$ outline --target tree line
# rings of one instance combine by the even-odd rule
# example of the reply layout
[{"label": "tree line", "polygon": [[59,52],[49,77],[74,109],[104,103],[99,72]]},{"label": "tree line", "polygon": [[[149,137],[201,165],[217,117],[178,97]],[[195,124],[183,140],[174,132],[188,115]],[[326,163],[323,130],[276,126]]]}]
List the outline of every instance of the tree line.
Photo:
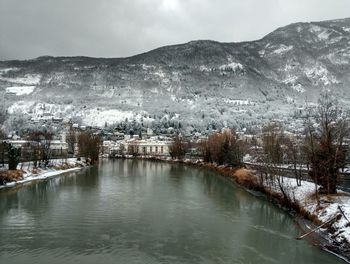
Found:
[{"label": "tree line", "polygon": [[[276,168],[286,166],[292,168],[294,176],[298,185],[300,185],[306,171],[310,179],[315,183],[317,192],[331,194],[337,192],[337,187],[341,182],[341,173],[348,161],[347,161],[350,140],[349,135],[349,114],[343,111],[335,97],[328,91],[322,93],[317,105],[313,107],[306,107],[304,118],[304,131],[292,134],[284,131],[283,124],[276,122],[271,122],[262,127],[261,136],[255,136],[249,141],[244,141],[238,138],[234,130],[228,129],[221,133],[216,133],[211,135],[205,140],[200,141],[197,145],[200,155],[204,162],[214,163],[218,165],[226,165],[236,167],[242,166],[243,162],[243,156],[255,150],[256,160],[254,160],[263,166],[266,178],[270,177],[271,182],[275,180],[283,180],[278,173]],[[174,158],[183,158],[186,154],[190,144],[177,135],[170,149],[170,155]]]},{"label": "tree line", "polygon": [[45,131],[33,131],[26,136],[26,142],[20,147],[16,147],[8,141],[3,133],[0,133],[0,163],[3,167],[8,164],[8,170],[16,170],[19,163],[22,162],[21,170],[23,168],[24,162],[28,162],[28,169],[31,165],[35,168],[46,168],[49,164],[51,160],[57,158],[66,159],[70,156],[71,157],[85,158],[85,161],[90,164],[94,164],[98,162],[100,149],[102,144],[102,137],[89,131],[85,132],[77,132],[72,129],[71,128],[67,134],[67,145],[68,149],[66,152],[56,153],[52,150],[51,146],[54,136],[52,133]]}]

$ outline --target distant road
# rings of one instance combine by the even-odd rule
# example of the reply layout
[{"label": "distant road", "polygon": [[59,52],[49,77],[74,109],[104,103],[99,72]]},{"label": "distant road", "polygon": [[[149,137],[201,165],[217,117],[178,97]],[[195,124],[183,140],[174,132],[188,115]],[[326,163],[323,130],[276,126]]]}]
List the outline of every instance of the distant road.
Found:
[{"label": "distant road", "polygon": [[[245,162],[244,165],[248,168],[259,171],[259,172],[268,173],[272,173],[276,175],[292,178],[295,178],[295,171],[293,167],[292,169],[292,165],[270,166],[259,163],[253,163]],[[350,192],[350,173],[348,172],[341,172],[340,175],[341,178],[338,187],[340,189],[347,192]],[[301,176],[301,180],[312,182],[312,180],[308,174],[308,171],[305,165],[299,165],[297,169]]]}]

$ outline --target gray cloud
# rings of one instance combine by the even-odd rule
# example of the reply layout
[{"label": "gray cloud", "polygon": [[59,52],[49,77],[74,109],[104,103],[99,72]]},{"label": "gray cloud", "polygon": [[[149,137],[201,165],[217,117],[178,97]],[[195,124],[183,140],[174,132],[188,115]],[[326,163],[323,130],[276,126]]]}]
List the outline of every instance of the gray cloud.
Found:
[{"label": "gray cloud", "polygon": [[165,45],[180,43],[198,39],[209,39],[226,42],[232,42],[259,39],[276,28],[293,22],[308,21],[316,21],[346,17],[349,16],[350,0],[208,0],[60,0],[0,0],[0,59],[20,59],[31,58],[44,55],[65,56],[80,55],[102,57],[122,57],[132,55]]}]

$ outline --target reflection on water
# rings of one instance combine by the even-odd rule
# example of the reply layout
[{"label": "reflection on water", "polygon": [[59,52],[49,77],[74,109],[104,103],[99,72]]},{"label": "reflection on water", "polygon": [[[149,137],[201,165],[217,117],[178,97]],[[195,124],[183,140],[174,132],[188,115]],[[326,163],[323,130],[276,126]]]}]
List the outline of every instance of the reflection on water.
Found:
[{"label": "reflection on water", "polygon": [[339,263],[338,259],[302,241],[296,241],[295,237],[299,234],[290,216],[267,202],[254,197],[225,179],[207,171],[177,164],[171,164],[138,160],[120,160],[114,161],[102,162],[99,167],[90,168],[81,172],[22,187],[17,190],[0,191],[0,263],[95,263],[99,261],[107,263]]}]

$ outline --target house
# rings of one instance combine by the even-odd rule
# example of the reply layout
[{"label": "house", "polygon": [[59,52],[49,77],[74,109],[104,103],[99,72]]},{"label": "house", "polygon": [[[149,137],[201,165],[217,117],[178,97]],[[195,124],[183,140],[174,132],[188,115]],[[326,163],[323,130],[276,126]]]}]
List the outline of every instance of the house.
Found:
[{"label": "house", "polygon": [[53,124],[54,123],[62,123],[63,122],[63,118],[59,117],[52,117]]},{"label": "house", "polygon": [[[50,158],[63,157],[67,155],[68,153],[68,145],[67,143],[60,140],[52,140],[46,145],[49,147],[50,151]],[[9,140],[6,142],[10,143],[13,147],[22,149],[21,150],[21,152],[22,158],[26,159],[26,157],[30,155],[28,154],[33,152],[33,145],[41,146],[41,143],[32,141],[24,140]]]},{"label": "house", "polygon": [[153,139],[147,140],[131,139],[124,142],[124,148],[126,152],[126,154],[135,155],[141,155],[162,156],[169,156],[169,148],[172,143],[171,141],[168,141],[154,140]]},{"label": "house", "polygon": [[116,150],[118,150],[118,145],[115,141],[109,140],[104,140],[102,144],[101,151],[102,158],[103,157],[109,157],[114,155]]},{"label": "house", "polygon": [[58,140],[51,140],[50,144],[49,148],[50,147],[51,156],[54,157],[59,157],[66,156],[68,153],[68,145],[66,142]]},{"label": "house", "polygon": [[117,140],[121,140],[125,139],[125,134],[121,132],[114,132],[113,134],[115,139]]}]

